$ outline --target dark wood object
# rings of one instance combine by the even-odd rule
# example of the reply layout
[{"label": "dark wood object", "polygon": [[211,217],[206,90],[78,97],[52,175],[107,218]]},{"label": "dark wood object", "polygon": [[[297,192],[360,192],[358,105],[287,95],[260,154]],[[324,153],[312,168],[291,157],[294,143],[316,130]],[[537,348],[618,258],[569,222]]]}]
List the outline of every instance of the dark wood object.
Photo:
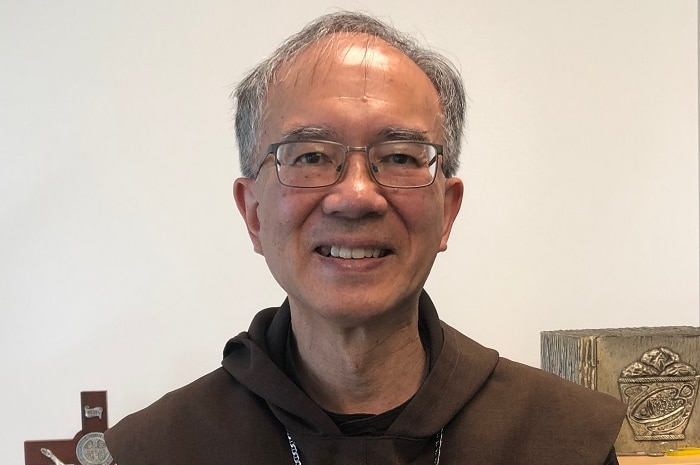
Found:
[{"label": "dark wood object", "polygon": [[[102,438],[102,434],[108,427],[107,404],[107,391],[89,391],[81,393],[81,401],[80,412],[82,427],[72,439],[60,440],[33,440],[24,442],[25,465],[54,465],[53,460],[42,453],[42,448],[50,450],[54,456],[67,465],[88,465],[109,464],[112,460],[105,448]],[[81,448],[77,449],[80,443]]]}]

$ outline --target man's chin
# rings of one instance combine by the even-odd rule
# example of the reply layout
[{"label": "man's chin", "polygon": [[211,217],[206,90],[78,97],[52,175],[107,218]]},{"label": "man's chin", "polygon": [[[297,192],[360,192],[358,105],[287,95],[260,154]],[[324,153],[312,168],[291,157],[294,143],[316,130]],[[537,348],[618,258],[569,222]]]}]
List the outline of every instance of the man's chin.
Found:
[{"label": "man's chin", "polygon": [[417,310],[417,297],[413,303],[403,300],[380,298],[371,299],[365,294],[352,297],[333,296],[327,299],[317,299],[311,307],[299,307],[297,311],[301,313],[312,313],[326,322],[339,328],[349,328],[380,324],[384,320],[395,322],[397,319],[406,320],[412,319]]}]

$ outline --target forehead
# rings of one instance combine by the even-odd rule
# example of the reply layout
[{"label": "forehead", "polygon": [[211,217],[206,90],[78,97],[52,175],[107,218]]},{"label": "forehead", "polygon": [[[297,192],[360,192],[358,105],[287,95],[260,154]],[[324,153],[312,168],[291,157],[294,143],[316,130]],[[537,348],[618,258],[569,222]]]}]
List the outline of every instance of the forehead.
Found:
[{"label": "forehead", "polygon": [[[396,48],[378,38],[364,34],[339,34],[329,36],[309,46],[296,57],[279,69],[270,89],[263,115],[263,140],[266,133],[272,137],[278,137],[297,127],[309,124],[328,126],[341,131],[347,128],[358,129],[357,122],[367,130],[385,131],[389,127],[408,127],[427,132],[435,132],[441,125],[442,118],[438,93],[429,78],[418,65]],[[433,134],[433,139],[439,135]]]},{"label": "forehead", "polygon": [[298,76],[304,75],[304,71],[333,68],[335,66],[344,66],[363,65],[369,68],[375,67],[385,69],[391,64],[419,69],[416,64],[401,51],[378,37],[367,34],[343,34],[339,33],[326,36],[306,47],[293,59],[281,67],[279,75],[283,76],[287,73],[292,73]]}]

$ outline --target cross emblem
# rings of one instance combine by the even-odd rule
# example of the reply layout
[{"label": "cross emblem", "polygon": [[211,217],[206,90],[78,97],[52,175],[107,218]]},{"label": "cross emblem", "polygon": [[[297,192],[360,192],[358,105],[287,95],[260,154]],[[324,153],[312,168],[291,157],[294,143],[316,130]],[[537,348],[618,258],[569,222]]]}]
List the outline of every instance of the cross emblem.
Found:
[{"label": "cross emblem", "polygon": [[24,442],[25,460],[25,465],[108,465],[112,464],[112,458],[105,446],[103,435],[108,426],[107,407],[107,391],[87,391],[81,393],[81,409],[80,409],[82,428],[72,439],[58,440],[33,440]]}]

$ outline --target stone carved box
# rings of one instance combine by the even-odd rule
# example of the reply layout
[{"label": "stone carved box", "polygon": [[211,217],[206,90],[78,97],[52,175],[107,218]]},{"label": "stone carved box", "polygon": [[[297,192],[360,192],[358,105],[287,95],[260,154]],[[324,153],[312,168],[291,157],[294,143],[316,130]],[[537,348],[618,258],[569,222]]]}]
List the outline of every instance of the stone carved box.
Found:
[{"label": "stone carved box", "polygon": [[619,453],[640,453],[655,454],[668,447],[700,446],[700,407],[696,407],[700,378],[700,327],[662,327],[545,331],[541,333],[541,361],[543,369],[589,388],[609,394],[623,401],[627,406],[627,416],[616,442],[616,448]]}]

